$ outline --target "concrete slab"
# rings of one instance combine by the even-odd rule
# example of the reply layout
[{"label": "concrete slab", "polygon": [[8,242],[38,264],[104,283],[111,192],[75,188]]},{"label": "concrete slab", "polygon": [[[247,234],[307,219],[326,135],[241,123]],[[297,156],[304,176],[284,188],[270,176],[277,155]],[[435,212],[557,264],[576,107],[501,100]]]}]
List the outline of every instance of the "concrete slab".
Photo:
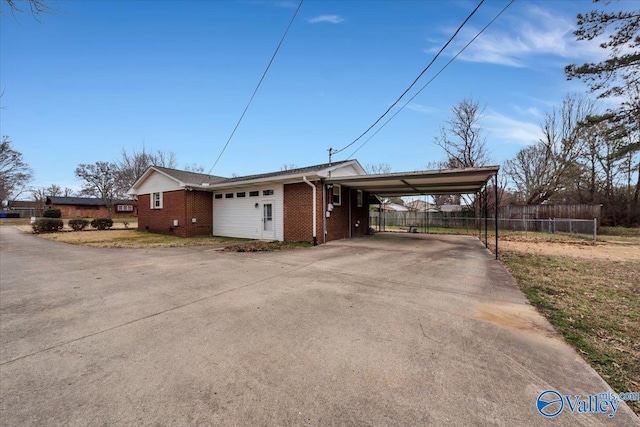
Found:
[{"label": "concrete slab", "polygon": [[[222,253],[205,247],[149,250],[93,249],[50,242],[9,227],[0,227],[0,423],[6,425],[540,425],[549,422],[536,411],[536,398],[546,388],[582,397],[611,389],[573,350],[561,341],[547,322],[529,305],[511,277],[476,238],[465,236],[382,235],[341,241],[309,249],[267,253]],[[613,417],[562,412],[553,422],[562,425],[640,425],[637,417],[623,404]]]}]

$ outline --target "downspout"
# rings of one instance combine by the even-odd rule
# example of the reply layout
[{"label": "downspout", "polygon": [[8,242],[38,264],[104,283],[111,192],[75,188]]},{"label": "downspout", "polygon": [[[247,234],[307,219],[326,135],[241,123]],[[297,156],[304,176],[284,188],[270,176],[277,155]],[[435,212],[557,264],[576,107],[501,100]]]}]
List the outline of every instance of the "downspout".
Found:
[{"label": "downspout", "polygon": [[317,221],[317,210],[316,205],[317,207],[316,192],[316,186],[309,181],[304,175],[302,180],[308,184],[308,185],[312,187],[312,198],[313,196],[312,204],[312,208],[313,216],[312,214],[313,234],[312,232],[313,240],[313,245],[315,246],[318,244],[317,239],[316,225]]},{"label": "downspout", "polygon": [[327,221],[326,212],[327,208],[326,203],[327,200],[326,187],[324,179],[321,179],[321,181],[323,193],[322,195],[323,199],[322,220],[323,218],[323,244],[327,243],[326,238],[327,240]]},{"label": "downspout", "polygon": [[348,221],[349,229],[349,238],[352,238],[352,208],[351,195],[352,193],[351,188],[348,188],[348,192],[349,196],[348,195],[349,211],[349,217]]}]

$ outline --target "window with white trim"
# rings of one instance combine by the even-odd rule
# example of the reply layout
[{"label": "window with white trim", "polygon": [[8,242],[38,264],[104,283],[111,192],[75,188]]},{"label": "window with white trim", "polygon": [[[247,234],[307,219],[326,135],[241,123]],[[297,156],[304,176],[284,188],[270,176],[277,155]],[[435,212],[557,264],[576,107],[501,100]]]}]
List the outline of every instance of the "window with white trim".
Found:
[{"label": "window with white trim", "polygon": [[363,205],[363,194],[362,190],[357,190],[357,207],[362,207]]},{"label": "window with white trim", "polygon": [[163,205],[163,193],[161,192],[156,192],[151,194],[151,209],[162,209]]},{"label": "window with white trim", "polygon": [[334,184],[332,190],[332,204],[335,206],[340,206],[341,204],[341,185],[337,184]]},{"label": "window with white trim", "polygon": [[117,205],[116,210],[119,212],[132,212],[133,210],[133,206],[131,205]]}]

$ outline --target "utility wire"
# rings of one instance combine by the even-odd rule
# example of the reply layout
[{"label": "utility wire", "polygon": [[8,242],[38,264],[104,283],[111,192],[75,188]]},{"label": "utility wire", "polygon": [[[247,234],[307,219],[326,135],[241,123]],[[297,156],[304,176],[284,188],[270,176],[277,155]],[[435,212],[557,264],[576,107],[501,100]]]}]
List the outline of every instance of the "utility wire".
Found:
[{"label": "utility wire", "polygon": [[508,9],[515,0],[511,0],[490,22],[486,25],[454,56],[427,82],[423,85],[421,89],[416,93],[404,104],[385,122],[346,159],[350,159],[367,143],[374,137],[392,120],[432,82],[459,56],[487,29]]},{"label": "utility wire", "polygon": [[486,0],[481,0],[471,13],[467,17],[457,29],[454,33],[417,77],[414,80],[411,84],[394,102],[381,116],[377,118],[375,122],[354,140],[339,150],[332,150],[331,154],[338,154],[354,144],[366,134],[388,114],[392,108],[396,106],[400,101],[411,89],[438,58],[441,54],[455,38],[464,26],[477,11],[484,2]]},{"label": "utility wire", "polygon": [[213,165],[208,172],[209,175],[217,164],[225,151],[243,119],[269,70],[285,39],[289,31],[292,26],[304,0],[300,0],[296,10],[276,48],[268,64],[252,94],[248,102],[234,128],[224,146]]}]

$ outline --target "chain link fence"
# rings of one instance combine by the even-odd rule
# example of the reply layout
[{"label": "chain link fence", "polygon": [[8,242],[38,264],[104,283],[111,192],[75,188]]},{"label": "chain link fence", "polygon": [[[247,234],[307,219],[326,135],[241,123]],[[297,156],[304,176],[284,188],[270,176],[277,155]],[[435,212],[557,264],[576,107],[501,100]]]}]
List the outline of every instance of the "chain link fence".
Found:
[{"label": "chain link fence", "polygon": [[[409,232],[436,233],[441,229],[452,229],[471,234],[476,233],[480,230],[484,230],[485,226],[491,231],[495,229],[495,218],[484,218],[455,216],[439,213],[402,212],[377,212],[370,212],[370,226],[375,231],[404,231]],[[498,218],[498,229],[502,230],[547,233],[563,233],[583,236],[597,240],[598,222],[596,218],[590,219],[557,218],[541,219],[520,218],[516,219],[504,219]]]}]

